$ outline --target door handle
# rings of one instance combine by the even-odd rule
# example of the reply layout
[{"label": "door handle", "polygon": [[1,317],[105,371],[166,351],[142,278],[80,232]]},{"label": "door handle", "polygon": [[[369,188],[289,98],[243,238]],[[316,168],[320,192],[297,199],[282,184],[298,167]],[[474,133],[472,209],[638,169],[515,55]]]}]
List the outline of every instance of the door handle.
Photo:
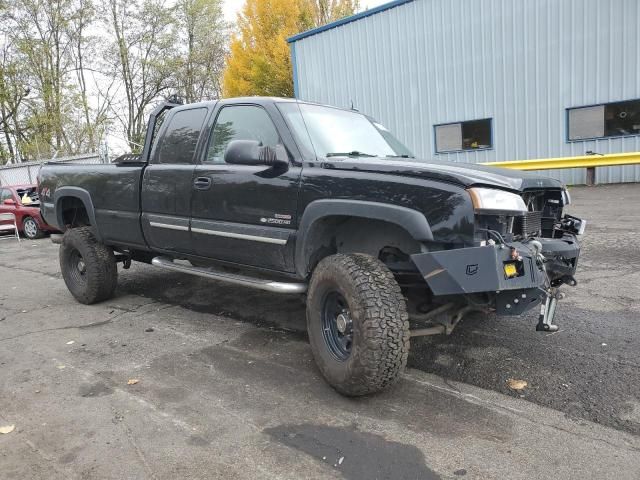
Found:
[{"label": "door handle", "polygon": [[211,178],[207,177],[197,177],[194,181],[193,185],[195,189],[201,190],[205,190],[209,189],[212,183]]}]

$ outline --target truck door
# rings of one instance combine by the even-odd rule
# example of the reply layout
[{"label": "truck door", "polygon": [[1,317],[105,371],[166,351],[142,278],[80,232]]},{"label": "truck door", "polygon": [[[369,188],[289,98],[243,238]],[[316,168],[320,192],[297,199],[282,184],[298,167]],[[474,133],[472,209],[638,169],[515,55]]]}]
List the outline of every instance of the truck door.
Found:
[{"label": "truck door", "polygon": [[[296,148],[280,114],[273,104],[235,104],[222,102],[218,105],[206,148],[195,170],[192,192],[191,230],[196,255],[214,259],[283,271],[293,271],[293,248],[297,195],[301,166],[294,161]],[[265,146],[284,145],[290,157],[290,168],[278,170],[265,166],[227,164],[224,160],[224,154],[227,146],[231,140],[258,140]]]},{"label": "truck door", "polygon": [[145,170],[142,183],[142,228],[148,244],[155,249],[191,253],[192,249],[189,226],[191,188],[195,164],[195,157],[202,128],[208,111],[206,107],[192,108],[179,107],[170,111],[160,130],[158,139],[151,153],[150,163]]}]

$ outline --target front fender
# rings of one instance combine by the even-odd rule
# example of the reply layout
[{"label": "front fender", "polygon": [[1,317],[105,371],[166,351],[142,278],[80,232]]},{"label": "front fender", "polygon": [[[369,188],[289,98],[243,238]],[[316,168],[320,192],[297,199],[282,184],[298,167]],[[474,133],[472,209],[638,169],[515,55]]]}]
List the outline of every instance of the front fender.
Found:
[{"label": "front fender", "polygon": [[421,212],[409,208],[396,205],[368,201],[337,199],[322,199],[311,202],[305,209],[299,224],[295,252],[295,264],[296,272],[302,277],[307,277],[309,260],[312,253],[308,247],[311,232],[315,224],[324,218],[340,216],[361,218],[384,221],[397,225],[407,231],[410,236],[417,241],[422,242],[433,241],[433,234],[426,218]]}]

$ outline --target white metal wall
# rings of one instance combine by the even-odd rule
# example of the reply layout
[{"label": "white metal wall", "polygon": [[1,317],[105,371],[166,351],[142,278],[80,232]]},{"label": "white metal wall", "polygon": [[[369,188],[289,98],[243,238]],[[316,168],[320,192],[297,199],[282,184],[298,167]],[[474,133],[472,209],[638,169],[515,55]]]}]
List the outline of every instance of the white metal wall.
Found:
[{"label": "white metal wall", "polygon": [[[358,109],[375,117],[397,134],[419,157],[447,159],[464,162],[478,162],[581,155],[590,150],[603,153],[640,151],[640,136],[567,143],[566,108],[607,102],[640,98],[640,0],[415,0],[384,11],[296,41],[295,47],[298,96],[303,99]],[[493,117],[493,150],[435,154],[433,124]],[[598,183],[640,181],[640,166],[598,168]],[[572,184],[585,183],[585,170],[577,169],[542,172]]]}]

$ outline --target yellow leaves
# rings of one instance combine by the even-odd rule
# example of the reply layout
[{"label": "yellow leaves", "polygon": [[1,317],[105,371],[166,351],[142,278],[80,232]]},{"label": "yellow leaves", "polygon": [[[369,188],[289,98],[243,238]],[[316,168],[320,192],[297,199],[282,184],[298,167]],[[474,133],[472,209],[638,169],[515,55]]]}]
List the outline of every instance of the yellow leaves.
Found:
[{"label": "yellow leaves", "polygon": [[325,21],[353,13],[359,2],[352,0],[246,0],[238,21],[239,34],[231,41],[230,50],[223,79],[223,95],[227,97],[257,95],[274,96],[293,96],[292,69],[289,46],[286,39],[296,34],[314,27]]},{"label": "yellow leaves", "polygon": [[508,379],[507,382],[508,387],[513,390],[520,391],[524,390],[528,385],[528,382],[524,380],[516,379]]},{"label": "yellow leaves", "polygon": [[304,0],[247,0],[238,19],[239,35],[232,40],[223,81],[223,93],[225,97],[252,95],[279,96],[293,96],[293,90],[291,62],[289,48],[286,39],[305,28],[300,21]]}]

